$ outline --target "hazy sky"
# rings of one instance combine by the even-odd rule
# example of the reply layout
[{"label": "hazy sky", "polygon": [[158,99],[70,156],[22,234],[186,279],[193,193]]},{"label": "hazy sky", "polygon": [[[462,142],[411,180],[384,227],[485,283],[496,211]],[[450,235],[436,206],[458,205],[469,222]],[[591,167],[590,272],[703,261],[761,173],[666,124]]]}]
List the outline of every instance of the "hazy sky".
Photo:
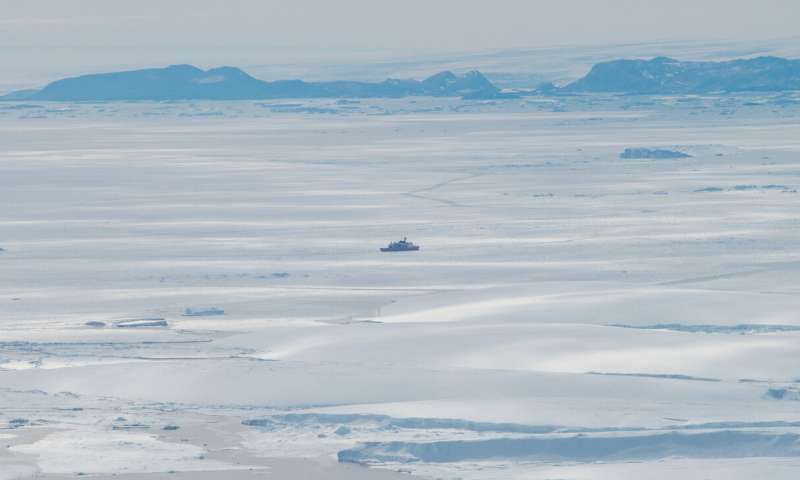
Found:
[{"label": "hazy sky", "polygon": [[257,52],[262,63],[265,55],[278,61],[316,57],[341,58],[352,55],[453,51],[481,51],[553,45],[659,41],[664,40],[759,40],[797,35],[800,22],[800,0],[0,0],[0,58],[5,68],[18,72],[37,70],[44,62],[73,72],[109,66],[170,63],[186,61],[217,63],[219,59],[231,57],[231,64],[249,59],[247,52]]},{"label": "hazy sky", "polygon": [[422,48],[460,49],[492,48],[601,41],[610,42],[668,39],[783,36],[796,35],[800,21],[800,2],[794,0],[385,0],[0,0],[0,30],[2,43],[44,45],[56,44],[83,45],[110,44],[137,45],[282,45],[294,47],[383,48],[417,49]]}]

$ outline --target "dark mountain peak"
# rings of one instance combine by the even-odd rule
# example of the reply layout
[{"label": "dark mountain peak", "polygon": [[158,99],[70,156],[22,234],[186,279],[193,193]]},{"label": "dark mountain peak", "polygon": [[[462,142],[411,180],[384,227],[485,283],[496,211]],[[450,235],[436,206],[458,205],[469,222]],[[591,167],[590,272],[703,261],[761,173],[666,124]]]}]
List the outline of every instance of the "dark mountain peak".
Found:
[{"label": "dark mountain peak", "polygon": [[664,57],[657,57],[650,60],[618,60],[595,64],[586,76],[569,85],[562,90],[568,92],[613,92],[635,94],[674,94],[749,91],[771,91],[800,90],[800,60],[793,60],[777,57],[761,57],[719,62],[701,61],[682,61]]},{"label": "dark mountain peak", "polygon": [[173,72],[191,73],[195,73],[199,74],[204,73],[203,70],[193,65],[187,64],[174,64],[162,69],[146,69],[149,70],[161,70]]},{"label": "dark mountain peak", "polygon": [[443,88],[456,82],[458,77],[450,71],[444,71],[433,75],[423,80],[422,84],[436,87]]},{"label": "dark mountain peak", "polygon": [[465,82],[473,87],[481,89],[496,89],[492,83],[478,70],[473,70],[468,72],[462,77]]},{"label": "dark mountain peak", "polygon": [[652,63],[658,64],[675,63],[679,61],[677,60],[669,57],[663,56],[658,56],[649,61]]},{"label": "dark mountain peak", "polygon": [[428,77],[425,81],[432,81],[451,80],[455,80],[457,77],[453,72],[449,71],[442,71]]},{"label": "dark mountain peak", "polygon": [[792,62],[792,60],[781,57],[775,56],[760,56],[749,59],[744,59],[739,61],[748,61],[756,63],[782,63]]},{"label": "dark mountain peak", "polygon": [[424,80],[422,83],[426,88],[437,90],[441,92],[447,91],[455,92],[461,95],[470,95],[479,92],[488,95],[499,91],[483,74],[476,70],[474,70],[462,75],[457,75],[449,71],[440,72]]},{"label": "dark mountain peak", "polygon": [[60,80],[50,84],[30,98],[41,100],[84,101],[139,100],[221,99],[234,99],[251,98],[265,83],[251,77],[240,70],[232,67],[225,67],[205,71],[192,65],[180,64],[166,67],[119,72],[87,75]]},{"label": "dark mountain peak", "polygon": [[249,78],[253,78],[248,74],[244,71],[236,67],[227,66],[219,67],[207,70],[205,73],[209,75],[223,75],[231,77]]},{"label": "dark mountain peak", "polygon": [[421,81],[406,79],[389,79],[380,83],[349,81],[315,82],[305,82],[301,80],[282,80],[267,82],[256,79],[239,68],[226,66],[203,70],[192,65],[180,64],[167,67],[79,76],[56,81],[25,97],[34,100],[81,101],[148,100],[231,100],[293,98],[385,98],[409,96],[457,96],[476,95],[483,98],[496,98],[499,91],[480,72],[474,71],[460,76],[448,71],[439,73]]},{"label": "dark mountain peak", "polygon": [[193,80],[196,83],[213,83],[228,82],[232,85],[239,85],[246,84],[255,85],[260,84],[263,82],[254,78],[239,68],[226,66],[214,68],[201,73],[201,75]]}]

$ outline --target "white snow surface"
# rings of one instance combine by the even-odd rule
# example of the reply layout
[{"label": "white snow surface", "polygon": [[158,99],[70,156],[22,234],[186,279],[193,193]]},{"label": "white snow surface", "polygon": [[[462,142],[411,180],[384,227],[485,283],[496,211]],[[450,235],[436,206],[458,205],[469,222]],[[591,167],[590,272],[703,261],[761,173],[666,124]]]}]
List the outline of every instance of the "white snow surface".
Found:
[{"label": "white snow surface", "polygon": [[37,455],[38,465],[43,473],[74,473],[77,469],[82,473],[105,473],[110,471],[119,473],[146,472],[221,470],[231,469],[230,465],[203,459],[204,449],[193,445],[159,442],[154,435],[140,432],[113,432],[89,429],[54,433],[32,444],[13,447],[12,452]]},{"label": "white snow surface", "polygon": [[[800,412],[796,398],[800,352],[800,96],[746,95],[737,96],[532,98],[499,102],[470,102],[453,99],[372,100],[343,106],[331,101],[300,101],[287,112],[259,102],[0,105],[0,187],[5,202],[0,217],[0,439],[11,447],[0,452],[0,479],[93,475],[210,472],[212,478],[245,478],[242,469],[259,468],[268,477],[273,459],[356,462],[377,478],[392,470],[445,479],[794,478],[800,469]],[[693,157],[665,160],[617,158],[628,147],[677,148]],[[419,252],[381,253],[379,247],[405,236],[422,247]],[[164,318],[166,327],[113,328],[120,319]],[[186,307],[212,305],[225,315],[183,316]]]}]

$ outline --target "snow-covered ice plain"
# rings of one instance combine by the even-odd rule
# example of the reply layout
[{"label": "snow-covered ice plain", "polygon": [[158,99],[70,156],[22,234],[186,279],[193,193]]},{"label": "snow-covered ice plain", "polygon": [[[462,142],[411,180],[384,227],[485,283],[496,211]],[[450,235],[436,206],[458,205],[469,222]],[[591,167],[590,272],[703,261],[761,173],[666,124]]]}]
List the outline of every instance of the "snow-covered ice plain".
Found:
[{"label": "snow-covered ice plain", "polygon": [[[681,97],[581,96],[482,102],[442,99],[201,103],[0,103],[0,380],[0,479],[34,478],[208,479],[282,478],[605,479],[797,478],[800,456],[800,94]],[[688,153],[688,158],[620,159],[625,148],[662,148]],[[405,235],[422,247],[419,252],[381,253],[378,248]]]}]

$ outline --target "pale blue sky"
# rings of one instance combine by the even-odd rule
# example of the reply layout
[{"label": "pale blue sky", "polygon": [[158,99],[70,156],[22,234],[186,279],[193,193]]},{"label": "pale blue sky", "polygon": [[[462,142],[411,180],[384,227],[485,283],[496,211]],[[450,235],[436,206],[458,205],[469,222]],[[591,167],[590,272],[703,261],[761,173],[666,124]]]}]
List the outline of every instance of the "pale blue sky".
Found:
[{"label": "pale blue sky", "polygon": [[486,51],[571,44],[598,44],[684,40],[750,41],[798,35],[800,20],[800,0],[301,0],[0,0],[0,57],[12,76],[0,79],[0,86],[14,84],[10,77],[39,79],[39,72],[50,74],[178,62],[248,64],[302,60],[392,56],[461,51]]},{"label": "pale blue sky", "polygon": [[92,45],[98,44],[149,45],[166,43],[176,45],[280,45],[305,48],[325,47],[414,49],[425,48],[457,49],[502,48],[547,44],[644,41],[667,39],[785,36],[796,34],[800,15],[800,2],[794,0],[394,0],[8,0],[0,0],[0,41],[4,43]]}]

